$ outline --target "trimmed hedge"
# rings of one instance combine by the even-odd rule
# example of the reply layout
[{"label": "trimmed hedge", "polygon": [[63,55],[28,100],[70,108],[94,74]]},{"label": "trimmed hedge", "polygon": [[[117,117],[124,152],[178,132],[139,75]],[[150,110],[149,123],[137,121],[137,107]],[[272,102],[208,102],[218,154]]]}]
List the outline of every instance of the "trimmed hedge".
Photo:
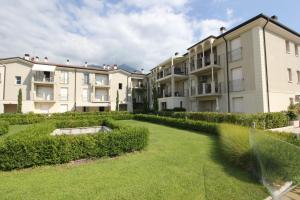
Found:
[{"label": "trimmed hedge", "polygon": [[257,128],[262,129],[268,129],[281,127],[289,125],[288,124],[289,117],[283,112],[264,113],[250,114],[225,113],[207,112],[160,112],[159,115],[164,116],[166,116],[176,118],[188,118],[188,119],[204,121],[210,122],[223,123],[223,122],[228,123],[237,124],[243,126],[251,127],[255,121],[255,123]]},{"label": "trimmed hedge", "polygon": [[190,120],[180,119],[170,118],[152,115],[136,114],[138,115],[134,115],[134,119],[138,120],[151,122],[165,125],[182,129],[185,129],[197,131],[201,131],[206,133],[217,134],[218,132],[217,126],[213,123],[201,121]]},{"label": "trimmed hedge", "polygon": [[0,136],[5,134],[8,133],[9,127],[9,123],[5,121],[0,121]]},{"label": "trimmed hedge", "polygon": [[[0,170],[8,170],[24,168],[41,165],[65,163],[73,160],[91,158],[97,158],[105,156],[116,156],[123,153],[141,150],[146,147],[148,140],[148,129],[141,127],[131,127],[123,126],[112,120],[103,120],[102,123],[114,129],[110,132],[102,132],[97,134],[77,135],[50,136],[50,134],[56,127],[57,122],[51,121],[34,125],[21,133],[0,140]],[[75,121],[68,123],[75,126],[81,126],[87,122],[85,121]],[[65,124],[60,123],[61,126],[65,126]]]},{"label": "trimmed hedge", "polygon": [[56,113],[48,115],[44,114],[35,114],[31,113],[27,114],[13,113],[8,113],[0,114],[0,120],[5,121],[7,121],[10,125],[25,124],[32,124],[50,120],[84,120],[82,119],[91,120],[96,120],[100,118],[110,118],[118,120],[128,119],[132,119],[132,114],[131,114],[127,112],[67,112],[65,113]]}]

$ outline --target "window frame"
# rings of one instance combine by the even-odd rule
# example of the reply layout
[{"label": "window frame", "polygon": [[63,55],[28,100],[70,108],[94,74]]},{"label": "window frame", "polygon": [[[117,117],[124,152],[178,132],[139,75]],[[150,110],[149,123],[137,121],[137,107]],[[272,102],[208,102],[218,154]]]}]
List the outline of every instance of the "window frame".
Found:
[{"label": "window frame", "polygon": [[298,58],[299,54],[299,46],[296,42],[295,44],[295,54]]},{"label": "window frame", "polygon": [[[60,82],[62,84],[69,84],[69,72],[67,71],[61,71]],[[66,77],[65,75],[66,73]]]},{"label": "window frame", "polygon": [[[89,85],[90,83],[90,79],[89,81],[90,77],[90,73],[85,72],[83,75],[84,76],[83,81],[84,85]],[[87,80],[86,78],[87,76]]]},{"label": "window frame", "polygon": [[288,82],[291,83],[292,83],[293,79],[292,81],[293,78],[292,77],[292,69],[291,68],[287,68],[288,74]]},{"label": "window frame", "polygon": [[[18,85],[22,85],[22,80],[21,76],[15,76],[15,84]],[[21,83],[18,83],[18,78],[20,78],[19,81]]]},{"label": "window frame", "polygon": [[286,53],[290,54],[291,53],[290,42],[289,40],[285,40],[286,52]]},{"label": "window frame", "polygon": [[[60,100],[63,101],[68,101],[69,94],[69,90],[68,87],[61,87],[60,90]],[[62,89],[66,89],[67,93],[66,91],[66,96],[62,96],[62,91],[61,93]],[[67,98],[62,98],[65,97]]]},{"label": "window frame", "polygon": [[121,90],[122,90],[123,86],[123,84],[121,83],[118,84],[118,89]]}]

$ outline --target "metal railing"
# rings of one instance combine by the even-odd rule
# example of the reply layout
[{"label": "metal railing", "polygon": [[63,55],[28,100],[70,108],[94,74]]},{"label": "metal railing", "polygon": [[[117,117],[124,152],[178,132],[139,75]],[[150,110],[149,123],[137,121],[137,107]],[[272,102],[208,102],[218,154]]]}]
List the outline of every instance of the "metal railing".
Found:
[{"label": "metal railing", "polygon": [[182,70],[181,68],[176,68],[175,66],[174,70],[174,74],[181,75],[186,75],[186,73],[187,75],[186,70]]},{"label": "metal railing", "polygon": [[107,95],[103,96],[102,94],[102,96],[98,96],[96,95],[94,99],[95,102],[103,102],[110,101],[110,97]]},{"label": "metal railing", "polygon": [[95,85],[98,86],[109,86],[111,84],[111,80],[103,80],[99,81],[95,80]]},{"label": "metal railing", "polygon": [[48,77],[44,76],[34,75],[34,81],[39,82],[47,82],[51,83],[54,82],[54,77]]},{"label": "metal railing", "polygon": [[221,93],[221,83],[202,83],[198,85],[198,95],[217,94]]}]

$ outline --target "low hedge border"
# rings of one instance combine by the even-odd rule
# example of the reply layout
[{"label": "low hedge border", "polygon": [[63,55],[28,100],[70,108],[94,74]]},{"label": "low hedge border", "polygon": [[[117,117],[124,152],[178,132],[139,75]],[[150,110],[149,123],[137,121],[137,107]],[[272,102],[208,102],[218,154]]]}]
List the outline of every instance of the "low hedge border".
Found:
[{"label": "low hedge border", "polygon": [[[50,134],[56,127],[58,121],[49,121],[45,123],[36,124],[20,133],[0,140],[0,170],[10,170],[42,165],[66,163],[73,160],[92,158],[98,158],[108,156],[116,156],[124,153],[141,150],[146,147],[148,140],[148,129],[141,127],[134,127],[124,126],[113,120],[109,119],[102,120],[102,125],[106,125],[113,129],[111,132],[104,132],[97,134],[92,134],[72,136],[73,135],[50,136]],[[75,126],[82,126],[86,124],[86,121],[80,120],[79,121],[68,123]],[[93,121],[91,124],[97,122]]]},{"label": "low hedge border", "polygon": [[248,114],[228,113],[206,112],[160,112],[159,115],[162,116],[177,118],[188,118],[188,119],[204,121],[210,122],[223,123],[223,122],[228,123],[237,124],[243,126],[251,127],[255,121],[255,123],[257,128],[262,129],[268,129],[281,127],[289,125],[288,124],[289,118],[285,112],[260,113],[254,114]]},{"label": "low hedge border", "polygon": [[9,123],[5,121],[0,121],[0,136],[5,134],[8,133],[9,127]]}]

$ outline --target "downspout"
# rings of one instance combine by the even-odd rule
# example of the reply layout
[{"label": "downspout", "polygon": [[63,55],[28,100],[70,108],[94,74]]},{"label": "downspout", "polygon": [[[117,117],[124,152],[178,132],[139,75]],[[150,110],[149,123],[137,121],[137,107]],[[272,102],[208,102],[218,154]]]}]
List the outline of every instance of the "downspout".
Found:
[{"label": "downspout", "polygon": [[4,66],[4,71],[3,84],[3,100],[5,100],[5,90],[6,76],[6,65],[2,65]]},{"label": "downspout", "polygon": [[75,98],[74,103],[75,101],[74,106],[74,111],[76,111],[77,101],[76,103],[77,95],[76,93],[77,89],[76,85],[77,83],[77,72],[76,74],[77,70],[75,68],[75,89],[74,94],[75,92]]},{"label": "downspout", "polygon": [[266,24],[263,27],[263,33],[264,45],[264,49],[265,65],[265,69],[266,73],[265,71],[266,76],[265,74],[266,80],[266,84],[267,100],[268,108],[268,112],[270,112],[270,105],[269,90],[268,72],[267,56],[266,42],[265,29],[270,20],[268,17]]},{"label": "downspout", "polygon": [[230,107],[230,92],[229,88],[230,90],[229,85],[229,68],[228,53],[228,41],[226,40],[224,34],[222,37],[225,42],[226,48],[225,55],[226,53],[226,72],[227,82],[226,80],[227,84],[227,98],[228,106],[227,104],[228,108],[228,112],[230,112],[231,108]]}]

